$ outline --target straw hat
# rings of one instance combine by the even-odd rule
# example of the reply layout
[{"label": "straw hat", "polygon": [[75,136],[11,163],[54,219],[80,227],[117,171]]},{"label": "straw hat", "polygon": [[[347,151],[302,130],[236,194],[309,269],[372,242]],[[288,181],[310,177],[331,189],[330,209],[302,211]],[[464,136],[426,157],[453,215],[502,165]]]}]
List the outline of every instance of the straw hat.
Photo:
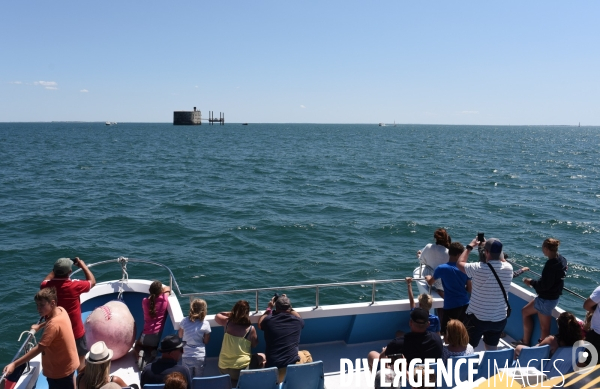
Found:
[{"label": "straw hat", "polygon": [[85,359],[86,363],[95,364],[101,364],[111,360],[113,355],[113,351],[107,347],[103,340],[95,343],[91,346],[90,350],[86,355]]}]

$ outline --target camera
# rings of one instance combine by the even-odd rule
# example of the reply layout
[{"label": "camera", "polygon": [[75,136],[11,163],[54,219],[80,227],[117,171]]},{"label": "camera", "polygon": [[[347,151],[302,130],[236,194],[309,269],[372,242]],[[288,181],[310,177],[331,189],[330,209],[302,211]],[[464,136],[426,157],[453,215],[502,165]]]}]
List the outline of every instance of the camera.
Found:
[{"label": "camera", "polygon": [[71,258],[72,262],[75,264],[76,264],[80,261],[79,260],[76,256],[75,258]]}]

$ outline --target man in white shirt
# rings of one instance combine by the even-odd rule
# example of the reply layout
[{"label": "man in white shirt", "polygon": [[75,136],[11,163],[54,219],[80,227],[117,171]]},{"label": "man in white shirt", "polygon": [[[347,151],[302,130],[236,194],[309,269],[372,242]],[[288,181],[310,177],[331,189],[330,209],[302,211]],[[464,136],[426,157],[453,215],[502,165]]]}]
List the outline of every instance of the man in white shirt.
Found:
[{"label": "man in white shirt", "polygon": [[491,238],[485,241],[484,252],[487,264],[482,262],[467,263],[468,257],[474,247],[481,243],[475,238],[466,248],[457,261],[457,268],[472,279],[472,289],[470,301],[466,314],[465,325],[469,334],[469,343],[475,348],[479,343],[482,335],[486,350],[496,350],[498,343],[507,321],[507,306],[503,292],[489,265],[494,269],[506,293],[510,290],[513,272],[512,264],[503,261],[502,244],[499,239]]}]

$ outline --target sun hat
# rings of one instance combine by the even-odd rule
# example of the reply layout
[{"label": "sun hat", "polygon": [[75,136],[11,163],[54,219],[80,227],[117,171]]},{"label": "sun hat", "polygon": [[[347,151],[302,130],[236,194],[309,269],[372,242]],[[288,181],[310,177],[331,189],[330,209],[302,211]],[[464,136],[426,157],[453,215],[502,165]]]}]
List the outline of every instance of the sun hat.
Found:
[{"label": "sun hat", "polygon": [[503,258],[502,245],[501,241],[495,238],[491,238],[486,240],[485,244],[484,249],[490,253],[492,259],[497,260]]},{"label": "sun hat", "polygon": [[279,297],[275,303],[276,310],[287,310],[291,308],[291,304],[290,299],[286,296],[283,295]]},{"label": "sun hat", "polygon": [[85,357],[86,363],[95,364],[101,364],[111,360],[113,355],[113,351],[107,347],[104,341],[98,341],[91,346],[90,350]]},{"label": "sun hat", "polygon": [[429,317],[428,312],[421,308],[416,308],[410,313],[410,317],[412,321],[418,324],[425,324],[429,321]]},{"label": "sun hat", "polygon": [[69,258],[59,258],[55,263],[53,269],[55,276],[64,277],[62,276],[67,276],[72,270],[72,260]]},{"label": "sun hat", "polygon": [[162,353],[173,351],[177,349],[182,348],[185,346],[186,342],[184,341],[176,335],[169,335],[164,338],[161,342],[160,347],[158,350]]}]

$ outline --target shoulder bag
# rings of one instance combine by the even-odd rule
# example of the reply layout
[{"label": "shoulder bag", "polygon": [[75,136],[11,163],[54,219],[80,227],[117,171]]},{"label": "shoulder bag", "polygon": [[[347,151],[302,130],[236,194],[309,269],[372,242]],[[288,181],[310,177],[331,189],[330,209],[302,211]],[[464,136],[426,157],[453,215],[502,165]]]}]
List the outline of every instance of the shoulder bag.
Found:
[{"label": "shoulder bag", "polygon": [[493,267],[490,263],[487,263],[487,264],[494,275],[503,293],[504,298],[507,306],[507,312],[506,310],[507,318],[510,317],[511,313],[511,309],[510,305],[508,301],[507,295],[503,286],[498,276]]}]

